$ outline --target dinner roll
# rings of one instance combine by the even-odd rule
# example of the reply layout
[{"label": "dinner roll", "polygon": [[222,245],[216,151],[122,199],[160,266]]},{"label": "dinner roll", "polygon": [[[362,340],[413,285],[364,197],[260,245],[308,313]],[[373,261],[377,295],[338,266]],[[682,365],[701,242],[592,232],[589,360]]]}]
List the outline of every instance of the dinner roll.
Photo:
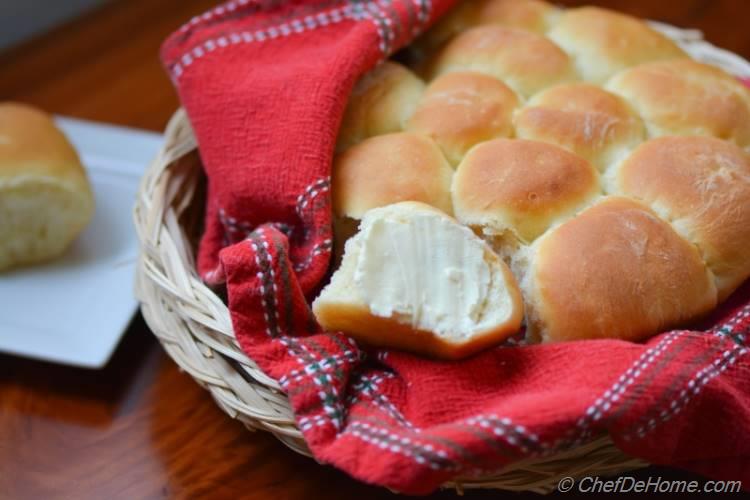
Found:
[{"label": "dinner roll", "polygon": [[513,134],[512,119],[513,113],[519,102],[514,92],[499,80],[489,76],[473,72],[454,72],[440,76],[429,85],[414,113],[406,125],[407,129],[427,135],[436,141],[451,164],[457,165],[472,145],[496,137],[509,136]]},{"label": "dinner roll", "polygon": [[427,137],[412,132],[400,132],[367,139],[335,157],[332,172],[332,196],[334,219],[334,259],[342,255],[344,242],[356,231],[359,221],[368,210],[402,201],[419,201],[435,207],[447,213],[453,213],[450,191],[453,170],[435,143]]},{"label": "dinner roll", "polygon": [[495,24],[535,32],[543,35],[552,25],[557,19],[560,13],[559,9],[546,2],[538,0],[480,0],[475,2],[477,7],[474,23],[478,25]]},{"label": "dinner roll", "polygon": [[730,140],[743,147],[750,147],[750,91],[736,79],[718,68],[690,60],[682,59],[645,64],[620,73],[606,85],[609,90],[624,97],[642,117],[651,136],[672,135],[705,135]]},{"label": "dinner roll", "polygon": [[628,104],[620,98],[596,86],[585,83],[573,83],[555,86],[534,96],[523,109],[518,112],[515,118],[516,134],[519,137],[554,143],[585,158],[601,171],[627,154],[645,138],[645,130],[639,117],[635,115]]},{"label": "dinner roll", "polygon": [[720,301],[724,299],[750,276],[750,156],[734,144],[713,138],[712,137],[662,137],[643,144],[623,163],[616,176],[616,188],[626,194],[646,201],[653,210],[671,223],[678,233],[697,246],[715,277]]},{"label": "dinner roll", "polygon": [[542,34],[546,32],[559,15],[560,10],[546,2],[539,0],[465,0],[459,3],[446,14],[431,28],[414,43],[415,47],[419,54],[427,53],[436,49],[459,33],[471,27],[479,25],[493,24],[531,31]]},{"label": "dinner roll", "polygon": [[420,201],[448,213],[452,212],[450,187],[453,171],[435,143],[427,137],[412,132],[401,132],[369,138],[334,158],[332,177],[333,210],[335,215],[359,219],[370,209],[403,201]]},{"label": "dinner roll", "polygon": [[346,332],[358,340],[371,345],[400,349],[447,359],[455,359],[467,356],[501,341],[519,330],[523,315],[523,304],[515,279],[507,267],[484,242],[469,230],[438,210],[420,203],[404,202],[368,211],[364,216],[359,233],[347,242],[343,262],[332,278],[330,283],[313,303],[313,311],[318,321],[326,330]]},{"label": "dinner roll", "polygon": [[645,206],[632,199],[614,197],[603,200],[540,238],[529,251],[530,269],[522,283],[527,305],[531,308],[527,328],[531,336],[549,342],[586,339],[613,338],[635,341],[695,319],[713,308],[717,302],[717,293],[712,275],[705,265],[696,247],[679,236],[672,227]]},{"label": "dinner roll", "polygon": [[548,35],[554,41],[572,57],[580,74],[586,81],[601,84],[620,70],[646,62],[687,56],[677,45],[668,38],[654,30],[641,20],[624,14],[596,7],[582,7],[565,11]]},{"label": "dinner roll", "polygon": [[481,144],[472,149],[458,167],[451,188],[455,214],[459,221],[491,237],[499,236],[503,243],[512,243],[507,237],[527,243],[532,241],[553,224],[573,215],[600,194],[598,173],[586,160],[552,144],[518,139],[496,139]]},{"label": "dinner roll", "polygon": [[48,114],[26,105],[6,102],[0,104],[0,270],[44,261],[61,255],[91,220],[94,208],[93,194],[85,172],[76,152]]},{"label": "dinner roll", "polygon": [[406,67],[394,62],[386,61],[363,77],[356,85],[348,101],[338,139],[337,150],[341,151],[369,137],[400,131],[416,105],[424,89],[424,83]]},{"label": "dinner roll", "polygon": [[470,70],[482,72],[500,79],[523,97],[527,97],[551,85],[577,79],[572,63],[566,54],[557,46],[545,37],[530,32],[493,25],[487,25],[469,29],[452,39],[435,57],[430,66],[430,74],[434,77],[448,72]]}]

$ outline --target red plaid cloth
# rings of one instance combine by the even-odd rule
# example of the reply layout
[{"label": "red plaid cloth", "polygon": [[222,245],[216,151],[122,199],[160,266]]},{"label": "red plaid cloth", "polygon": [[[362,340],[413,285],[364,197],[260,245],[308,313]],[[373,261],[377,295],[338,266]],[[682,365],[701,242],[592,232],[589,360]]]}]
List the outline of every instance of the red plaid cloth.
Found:
[{"label": "red plaid cloth", "polygon": [[750,328],[750,285],[745,286],[697,331],[670,331],[641,344],[610,340],[534,346],[502,346],[461,362],[434,362],[400,352],[364,351],[343,333],[321,333],[308,306],[326,276],[331,250],[330,169],[335,140],[347,98],[357,78],[414,37],[454,2],[445,0],[313,1],[235,0],[191,21],[165,42],[162,55],[194,127],[208,179],[206,229],[199,253],[199,272],[209,284],[226,283],[234,331],[244,351],[281,384],[293,406],[298,424],[316,458],[365,481],[409,493],[427,493],[455,475],[485,475],[521,458],[554,454],[608,432],[624,453],[655,463],[682,467],[716,478],[742,479],[750,486],[750,364],[745,340]]}]

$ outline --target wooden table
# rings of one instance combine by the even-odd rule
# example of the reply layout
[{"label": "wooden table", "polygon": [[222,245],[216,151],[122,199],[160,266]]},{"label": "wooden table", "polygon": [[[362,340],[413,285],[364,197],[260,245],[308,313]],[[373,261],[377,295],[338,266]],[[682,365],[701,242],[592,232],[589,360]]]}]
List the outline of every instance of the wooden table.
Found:
[{"label": "wooden table", "polygon": [[[208,395],[166,357],[140,317],[136,318],[109,365],[101,371],[87,371],[0,355],[0,498],[107,498],[316,498],[367,499],[393,495],[384,490],[359,484],[343,474],[294,453],[265,433],[251,434],[219,410]],[[160,42],[183,22],[216,3],[210,0],[118,0],[37,40],[0,56],[0,98],[26,101],[54,113],[160,131],[179,104],[157,58]],[[743,0],[615,0],[587,2],[563,1],[567,5],[595,3],[681,26],[702,29],[711,42],[750,58],[750,2]],[[686,473],[651,467],[636,474],[640,477],[691,478]],[[495,492],[467,493],[467,497],[496,498],[506,495]],[[453,498],[453,492],[442,492],[436,497]]]}]

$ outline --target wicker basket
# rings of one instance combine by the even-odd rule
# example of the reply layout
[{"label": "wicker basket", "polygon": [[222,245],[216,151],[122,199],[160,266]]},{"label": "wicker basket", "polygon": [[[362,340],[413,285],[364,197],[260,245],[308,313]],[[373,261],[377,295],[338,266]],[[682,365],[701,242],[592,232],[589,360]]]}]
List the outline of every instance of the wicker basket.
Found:
[{"label": "wicker basket", "polygon": [[[258,429],[270,432],[293,450],[306,455],[310,453],[294,420],[292,411],[277,382],[267,376],[241,350],[233,335],[227,304],[200,280],[195,269],[194,250],[203,209],[203,178],[195,139],[184,110],[178,110],[166,129],[164,145],[143,179],[135,207],[134,216],[141,247],[136,280],[136,293],[146,321],[173,360],[210,393],[221,408],[233,418],[239,419],[250,431]],[[646,466],[645,462],[625,455],[605,436],[577,448],[549,457],[519,461],[488,477],[457,480],[445,485],[461,491],[465,488],[492,488],[521,491],[551,492],[561,478],[614,474]],[[651,23],[654,27],[673,39],[695,59],[719,66],[740,77],[750,78],[750,63],[736,55],[713,46],[703,40],[700,31],[679,29],[658,23]]]}]

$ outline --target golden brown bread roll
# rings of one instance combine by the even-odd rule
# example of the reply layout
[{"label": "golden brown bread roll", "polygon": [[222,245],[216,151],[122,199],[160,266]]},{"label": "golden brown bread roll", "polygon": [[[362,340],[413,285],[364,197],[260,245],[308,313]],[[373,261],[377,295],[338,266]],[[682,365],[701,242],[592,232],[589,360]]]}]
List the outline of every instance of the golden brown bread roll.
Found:
[{"label": "golden brown bread roll", "polygon": [[25,105],[14,103],[0,103],[0,270],[21,265],[31,264],[50,259],[63,253],[89,222],[93,214],[94,204],[92,191],[83,167],[74,148],[46,113]]},{"label": "golden brown bread roll", "polygon": [[645,130],[639,117],[635,115],[629,105],[619,97],[591,84],[583,83],[574,83],[555,86],[536,95],[517,113],[515,119],[516,133],[518,137],[554,143],[575,153],[586,159],[601,171],[606,170],[609,166],[625,156],[645,138]]},{"label": "golden brown bread roll", "polygon": [[596,7],[582,7],[565,11],[547,35],[572,57],[580,74],[586,81],[601,84],[620,70],[646,62],[687,56],[674,42],[652,29],[641,20],[627,15]]},{"label": "golden brown bread roll", "polygon": [[625,97],[642,117],[651,136],[672,135],[705,135],[730,140],[743,147],[750,146],[750,91],[735,78],[716,67],[684,59],[645,64],[620,73],[607,83],[608,90]]},{"label": "golden brown bread roll", "polygon": [[443,49],[439,51],[430,65],[430,74],[434,77],[448,72],[469,70],[481,72],[498,78],[522,96],[526,98],[547,87],[559,83],[576,80],[577,76],[569,57],[556,45],[547,38],[530,32],[497,26],[487,25],[469,29],[452,39]]},{"label": "golden brown bread roll", "polygon": [[678,233],[697,246],[715,277],[720,301],[724,299],[750,276],[750,156],[734,144],[713,138],[712,137],[662,137],[643,144],[618,169],[614,188],[625,194],[644,200],[663,218],[669,221]]},{"label": "golden brown bread roll", "polygon": [[359,81],[353,90],[346,108],[338,139],[337,150],[341,151],[369,137],[400,131],[415,107],[424,89],[424,83],[411,71],[402,65],[389,61],[385,61]]},{"label": "golden brown bread roll", "polygon": [[457,34],[471,27],[492,24],[530,31],[542,34],[549,30],[551,26],[559,15],[559,9],[546,2],[539,0],[464,0],[458,4],[413,44],[416,51],[421,54],[428,53],[438,48]]},{"label": "golden brown bread roll", "polygon": [[560,10],[547,2],[536,0],[481,0],[476,2],[476,15],[474,19],[474,24],[479,25],[493,24],[535,32],[541,34],[547,32],[560,15]]},{"label": "golden brown bread roll", "polygon": [[331,331],[346,331],[358,340],[377,346],[384,346],[417,352],[445,359],[455,359],[467,356],[501,341],[519,330],[523,316],[523,305],[516,281],[507,267],[480,238],[450,217],[422,203],[404,202],[366,212],[359,233],[347,242],[343,261],[330,283],[313,303],[313,310],[321,326]]},{"label": "golden brown bread roll", "polygon": [[334,223],[334,256],[336,260],[342,255],[345,242],[356,230],[360,219],[368,210],[403,201],[419,201],[435,207],[447,213],[452,213],[450,190],[453,170],[435,143],[427,137],[409,132],[400,132],[367,139],[335,157],[332,172],[332,192]]},{"label": "golden brown bread roll", "polygon": [[644,205],[628,198],[607,198],[549,232],[529,250],[530,268],[522,283],[527,306],[531,308],[528,328],[531,335],[548,342],[581,339],[614,338],[636,341],[694,319],[712,309],[717,304],[717,293],[712,275],[705,265],[697,249],[681,237],[666,223]]},{"label": "golden brown bread roll", "polygon": [[527,243],[531,242],[553,224],[573,215],[600,194],[599,179],[597,172],[587,161],[557,146],[540,142],[517,139],[497,139],[479,145],[472,149],[457,169],[451,189],[455,214],[458,220],[490,237],[498,237],[508,244],[508,237]]},{"label": "golden brown bread roll", "polygon": [[332,193],[334,215],[359,219],[370,209],[402,201],[419,201],[435,207],[447,213],[452,213],[450,187],[453,171],[435,143],[426,137],[408,131],[369,138],[334,158],[332,177]]},{"label": "golden brown bread roll", "polygon": [[512,118],[519,101],[514,92],[499,80],[489,76],[473,72],[456,72],[446,74],[433,81],[427,88],[420,102],[406,126],[407,130],[421,133],[430,137],[440,146],[446,157],[454,166],[458,164],[469,149],[477,143],[497,137],[511,136],[513,132]]}]

